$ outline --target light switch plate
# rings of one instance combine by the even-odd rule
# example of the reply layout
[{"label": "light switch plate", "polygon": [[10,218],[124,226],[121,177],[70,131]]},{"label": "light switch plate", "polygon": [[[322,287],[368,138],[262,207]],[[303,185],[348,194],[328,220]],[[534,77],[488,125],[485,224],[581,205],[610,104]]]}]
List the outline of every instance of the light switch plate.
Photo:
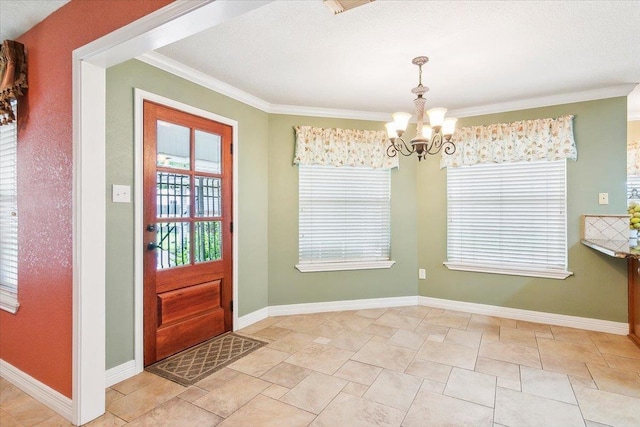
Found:
[{"label": "light switch plate", "polygon": [[419,269],[419,279],[426,279],[426,270],[424,269]]},{"label": "light switch plate", "polygon": [[131,203],[131,187],[127,185],[112,185],[112,201],[115,203]]},{"label": "light switch plate", "polygon": [[608,197],[608,193],[599,193],[599,204],[602,205],[607,205],[609,204]]}]

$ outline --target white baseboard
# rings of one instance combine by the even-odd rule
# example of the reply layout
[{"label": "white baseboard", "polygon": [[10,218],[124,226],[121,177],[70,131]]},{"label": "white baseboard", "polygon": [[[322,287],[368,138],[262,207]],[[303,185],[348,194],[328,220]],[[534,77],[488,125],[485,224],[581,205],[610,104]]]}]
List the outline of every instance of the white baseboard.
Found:
[{"label": "white baseboard", "polygon": [[55,390],[13,366],[0,358],[0,376],[54,411],[72,423],[72,400]]},{"label": "white baseboard", "polygon": [[420,296],[418,298],[420,305],[436,308],[459,311],[476,314],[480,314],[518,320],[561,326],[622,335],[628,335],[630,326],[626,323],[551,313],[541,312],[497,306],[443,299]]},{"label": "white baseboard", "polygon": [[246,327],[259,321],[267,318],[269,314],[268,307],[260,309],[243,316],[239,317],[237,322],[234,326],[234,330],[238,330]]},{"label": "white baseboard", "polygon": [[315,313],[348,310],[358,310],[375,308],[417,305],[418,301],[416,296],[407,296],[405,297],[395,297],[336,301],[285,305],[269,306],[268,311],[269,317],[274,316]]},{"label": "white baseboard", "polygon": [[131,360],[122,364],[109,369],[105,373],[105,387],[111,387],[111,386],[127,379],[143,371],[142,369],[138,369],[135,360]]}]

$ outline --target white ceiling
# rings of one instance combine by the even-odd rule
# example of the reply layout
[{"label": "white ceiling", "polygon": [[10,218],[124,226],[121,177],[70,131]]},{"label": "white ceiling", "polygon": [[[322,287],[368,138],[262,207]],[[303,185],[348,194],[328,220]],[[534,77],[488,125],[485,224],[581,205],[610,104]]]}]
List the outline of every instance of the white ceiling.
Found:
[{"label": "white ceiling", "polygon": [[[640,82],[640,1],[422,1],[380,0],[337,15],[332,15],[320,0],[279,0],[211,29],[158,50],[154,55],[171,59],[254,96],[271,105],[321,108],[383,113],[400,110],[413,111],[413,95],[410,91],[417,83],[418,68],[410,63],[412,58],[421,55],[430,56],[430,62],[424,66],[423,83],[431,89],[427,96],[427,107],[442,106],[462,112],[482,111],[482,107],[493,105],[496,111],[503,105],[526,105],[517,102],[533,98],[556,99],[558,95],[577,92],[602,93],[602,89]],[[0,0],[0,39],[17,37],[67,1]],[[640,119],[640,89],[629,98],[630,118]]]}]

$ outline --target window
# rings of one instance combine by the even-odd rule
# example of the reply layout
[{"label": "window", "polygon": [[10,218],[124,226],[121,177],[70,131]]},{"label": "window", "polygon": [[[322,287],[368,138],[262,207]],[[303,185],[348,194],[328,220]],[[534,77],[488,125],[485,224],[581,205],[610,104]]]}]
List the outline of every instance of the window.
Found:
[{"label": "window", "polygon": [[17,311],[19,305],[17,301],[18,281],[18,229],[17,206],[17,127],[15,122],[0,126],[0,308],[13,313]]},{"label": "window", "polygon": [[477,164],[469,167],[447,168],[448,217],[447,252],[448,261],[444,263],[449,269],[563,279],[572,274],[567,269],[566,180],[566,160],[529,162]]},{"label": "window", "polygon": [[341,167],[310,165],[299,165],[299,264],[295,267],[302,272],[378,268],[389,268],[394,262],[390,260],[390,169],[376,169],[365,167]]}]

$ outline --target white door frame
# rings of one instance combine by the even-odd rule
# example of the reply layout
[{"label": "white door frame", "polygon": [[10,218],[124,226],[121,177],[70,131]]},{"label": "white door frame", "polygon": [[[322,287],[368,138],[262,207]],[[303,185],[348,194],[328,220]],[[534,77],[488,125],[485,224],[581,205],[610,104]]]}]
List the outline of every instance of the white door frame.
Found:
[{"label": "white door frame", "polygon": [[[144,240],[145,225],[143,215],[144,211],[143,204],[144,200],[143,177],[144,172],[143,141],[143,102],[147,100],[191,114],[215,121],[232,127],[232,142],[235,152],[238,153],[238,121],[146,91],[136,88],[134,92],[134,166],[134,219],[135,225],[134,278],[134,323],[135,327],[134,342],[135,366],[136,374],[142,372],[144,368],[144,318],[143,314],[144,302],[144,274],[143,261],[145,249]],[[238,330],[238,311],[237,307],[238,283],[238,230],[235,226],[238,221],[238,176],[236,172],[238,168],[238,156],[234,154],[233,159],[232,173],[233,181],[232,187],[233,211],[232,220],[234,224],[234,231],[232,235],[233,259],[232,274],[233,330]]]},{"label": "white door frame", "polygon": [[163,8],[75,50],[72,57],[73,149],[73,214],[72,234],[73,250],[72,413],[72,423],[85,424],[105,412],[105,268],[106,218],[105,135],[106,69],[132,58],[202,31],[269,3],[261,0],[249,1],[178,0]]}]

